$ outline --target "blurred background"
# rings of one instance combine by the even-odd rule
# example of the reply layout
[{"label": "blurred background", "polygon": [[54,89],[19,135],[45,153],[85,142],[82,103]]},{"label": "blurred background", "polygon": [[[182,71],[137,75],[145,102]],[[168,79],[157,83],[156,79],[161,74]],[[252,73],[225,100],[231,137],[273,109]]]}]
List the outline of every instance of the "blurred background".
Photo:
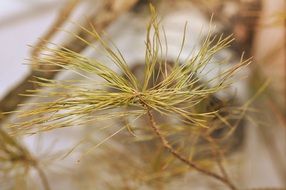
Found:
[{"label": "blurred background", "polygon": [[[42,39],[67,45],[80,52],[87,51],[81,44],[65,34],[58,31],[59,28],[77,32],[77,28],[68,24],[70,20],[83,24],[87,20],[95,22],[100,30],[106,31],[119,43],[124,44],[123,49],[128,47],[124,41],[130,42],[129,36],[146,26],[140,22],[148,17],[146,9],[148,2],[152,2],[158,7],[159,13],[167,24],[177,22],[182,24],[187,20],[191,20],[192,33],[197,34],[202,25],[206,26],[212,14],[215,23],[218,27],[218,33],[233,34],[236,39],[231,49],[232,53],[239,58],[244,51],[246,57],[253,57],[253,61],[247,72],[249,76],[240,86],[247,95],[241,95],[244,100],[252,96],[266,80],[270,80],[269,86],[254,102],[255,107],[263,113],[253,116],[260,122],[248,123],[245,147],[239,156],[244,164],[233,163],[240,167],[242,176],[240,178],[249,188],[272,187],[279,188],[286,187],[286,11],[286,0],[221,0],[202,0],[168,0],[164,1],[126,0],[84,0],[80,1],[74,0],[67,1],[47,0],[1,0],[0,5],[0,112],[15,111],[17,103],[23,103],[26,99],[19,98],[17,94],[22,93],[30,87],[27,82],[32,72],[32,67],[28,64],[33,56],[38,57],[37,47],[44,46],[38,39]],[[134,26],[130,30],[136,31],[129,34],[122,24],[128,23],[128,18]],[[182,32],[181,26],[171,29],[173,33]],[[0,126],[7,120],[6,115],[1,115]],[[124,31],[125,37],[121,39],[119,31]],[[52,74],[45,77],[52,78],[56,75]],[[63,188],[68,189],[68,185],[64,184]],[[130,15],[136,17],[135,21]],[[28,143],[33,144],[33,140]]]},{"label": "blurred background", "polygon": [[57,15],[60,8],[64,3],[60,3],[53,1],[25,1],[2,1],[0,7],[1,11],[0,20],[1,44],[1,72],[0,74],[1,78],[0,97],[3,98],[6,93],[13,87],[22,80],[24,76],[28,73],[29,67],[24,65],[25,60],[30,56],[31,49],[28,45],[33,45],[47,29],[48,26],[53,22]]}]

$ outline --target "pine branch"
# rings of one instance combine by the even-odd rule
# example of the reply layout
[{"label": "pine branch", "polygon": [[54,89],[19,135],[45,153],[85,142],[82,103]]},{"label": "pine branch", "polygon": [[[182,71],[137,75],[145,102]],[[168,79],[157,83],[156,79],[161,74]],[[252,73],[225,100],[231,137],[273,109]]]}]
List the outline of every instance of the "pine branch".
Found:
[{"label": "pine branch", "polygon": [[153,116],[149,107],[143,103],[144,107],[146,108],[147,112],[150,122],[151,126],[153,130],[159,138],[165,148],[178,159],[197,171],[203,174],[216,179],[220,181],[230,188],[232,190],[237,190],[237,189],[228,179],[210,171],[203,168],[202,168],[188,159],[184,156],[182,155],[171,146],[169,142],[163,135],[159,128],[157,126]]},{"label": "pine branch", "polygon": [[[52,79],[59,73],[60,69],[58,66],[52,65],[47,66],[43,64],[41,69],[52,70],[48,72],[41,72],[34,70],[30,71],[23,79],[23,80],[9,91],[0,101],[0,124],[5,122],[8,118],[10,114],[3,114],[6,112],[10,112],[16,110],[18,105],[26,101],[28,97],[18,95],[21,94],[25,94],[27,90],[35,90],[39,88],[39,86],[29,82],[32,81],[37,77],[41,78]],[[109,0],[105,5],[104,9],[100,10],[98,14],[90,16],[87,20],[85,24],[82,25],[86,28],[91,29],[91,22],[99,33],[106,28],[115,20],[121,15],[131,9],[137,2],[137,0],[126,0],[122,1],[119,5],[116,2],[114,5],[112,0]],[[89,45],[75,38],[63,45],[64,48],[78,53],[83,51]],[[95,40],[91,35],[84,32],[80,30],[76,35],[87,41],[91,41]],[[53,27],[63,24],[57,20]],[[36,56],[40,50],[36,49],[33,54]],[[41,49],[45,47],[40,47],[42,45],[41,42],[39,46]],[[53,35],[51,34],[45,36],[48,37]],[[49,30],[54,31],[54,29],[52,28]]]}]

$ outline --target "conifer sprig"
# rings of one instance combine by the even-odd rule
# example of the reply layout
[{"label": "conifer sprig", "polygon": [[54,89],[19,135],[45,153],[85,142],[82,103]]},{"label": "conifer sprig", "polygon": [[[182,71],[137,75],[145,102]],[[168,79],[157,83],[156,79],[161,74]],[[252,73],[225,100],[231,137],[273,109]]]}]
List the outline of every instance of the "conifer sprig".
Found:
[{"label": "conifer sprig", "polygon": [[[190,124],[194,127],[207,127],[204,122],[205,118],[214,117],[216,110],[209,112],[197,112],[192,108],[208,97],[228,87],[232,82],[232,77],[235,75],[236,71],[249,64],[249,60],[242,61],[238,64],[224,71],[217,76],[201,83],[197,76],[219,51],[229,46],[233,39],[231,36],[224,38],[222,36],[211,38],[210,33],[205,39],[199,51],[184,63],[172,65],[170,71],[166,71],[166,61],[163,57],[163,52],[161,30],[154,7],[151,8],[152,16],[147,29],[145,60],[144,80],[140,82],[132,72],[119,50],[110,46],[95,30],[90,31],[82,27],[82,30],[94,36],[100,43],[106,54],[119,69],[121,71],[117,72],[95,58],[90,58],[62,47],[48,48],[45,49],[46,54],[42,56],[38,62],[42,64],[47,64],[56,65],[65,69],[74,71],[81,76],[87,79],[90,85],[80,85],[67,81],[50,80],[42,78],[35,78],[34,84],[47,88],[36,90],[38,96],[42,96],[42,102],[37,103],[33,103],[32,108],[19,113],[20,118],[25,120],[22,122],[16,123],[9,126],[11,133],[33,133],[63,127],[74,125],[80,125],[86,121],[101,119],[108,119],[131,115],[137,116],[147,112],[141,103],[162,114],[179,118]],[[76,35],[79,40],[94,48],[94,45]],[[118,109],[119,108],[126,107],[131,108],[124,111]],[[97,79],[89,77],[93,74]],[[50,98],[57,99],[51,101]],[[29,96],[28,92],[25,96]]]},{"label": "conifer sprig", "polygon": [[[208,98],[225,89],[233,82],[233,76],[241,69],[249,64],[249,60],[242,61],[212,78],[202,81],[197,77],[213,59],[216,54],[230,45],[233,40],[232,36],[225,37],[221,36],[212,37],[209,32],[198,52],[185,61],[179,64],[177,59],[173,65],[169,65],[163,55],[163,48],[162,31],[155,9],[151,6],[151,18],[147,28],[144,74],[144,80],[140,81],[132,71],[119,50],[101,37],[95,29],[91,31],[81,27],[82,30],[97,39],[105,54],[120,71],[113,69],[95,58],[90,58],[65,48],[56,45],[52,48],[46,47],[45,53],[37,62],[41,64],[55,65],[67,70],[71,70],[86,79],[88,85],[83,84],[79,81],[66,81],[50,80],[42,78],[36,78],[34,83],[45,88],[36,91],[42,101],[31,104],[29,109],[19,112],[20,121],[7,127],[11,134],[29,134],[64,127],[81,125],[93,121],[132,117],[139,117],[145,114],[149,119],[152,130],[162,142],[163,146],[167,149],[177,158],[196,170],[219,180],[232,189],[236,189],[229,180],[219,175],[198,166],[173,148],[158,127],[153,116],[153,112],[179,120],[187,127],[196,131],[203,128],[211,128],[209,120],[218,117],[218,109],[198,111],[196,106]],[[99,49],[91,43],[74,34],[78,39],[97,51]],[[222,116],[221,121],[228,123]]]}]

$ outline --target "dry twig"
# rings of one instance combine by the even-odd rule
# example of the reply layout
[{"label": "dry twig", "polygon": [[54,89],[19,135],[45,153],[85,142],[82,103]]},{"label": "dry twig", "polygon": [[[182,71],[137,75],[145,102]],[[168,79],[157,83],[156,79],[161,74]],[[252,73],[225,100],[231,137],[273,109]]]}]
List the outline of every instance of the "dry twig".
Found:
[{"label": "dry twig", "polygon": [[[8,92],[0,101],[0,123],[3,123],[8,118],[9,114],[4,114],[5,112],[9,112],[13,111],[17,109],[17,105],[25,101],[28,97],[20,96],[18,94],[25,94],[27,90],[34,90],[40,87],[39,86],[31,83],[36,77],[51,79],[55,77],[59,71],[59,68],[56,66],[48,66],[42,65],[47,70],[54,70],[47,72],[42,72],[33,70],[25,76],[23,80]],[[131,9],[137,2],[137,0],[124,0],[114,4],[114,0],[110,0],[105,2],[105,6],[95,15],[90,16],[87,21],[83,26],[90,29],[90,23],[92,23],[98,32],[102,31],[106,28],[121,15]],[[89,46],[76,38],[75,38],[63,45],[64,48],[71,50],[75,52],[80,52]],[[94,40],[93,37],[84,32],[79,31],[77,35],[83,39],[90,41]],[[46,39],[53,35],[55,28],[51,28],[47,34]],[[62,24],[64,20],[59,19],[52,25],[55,27]],[[68,9],[72,12],[74,4],[71,4],[71,7],[68,7]],[[39,50],[34,50],[33,54],[37,55]],[[68,10],[68,15],[70,14]]]}]

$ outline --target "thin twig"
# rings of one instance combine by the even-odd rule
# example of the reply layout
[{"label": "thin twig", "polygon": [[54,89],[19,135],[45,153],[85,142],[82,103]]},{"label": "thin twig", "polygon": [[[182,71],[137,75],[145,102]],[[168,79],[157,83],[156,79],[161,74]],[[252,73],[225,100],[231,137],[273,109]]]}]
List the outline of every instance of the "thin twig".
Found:
[{"label": "thin twig", "polygon": [[35,169],[36,169],[38,173],[42,183],[45,190],[51,190],[47,177],[43,170],[39,167],[37,163],[36,163],[33,165]]},{"label": "thin twig", "polygon": [[206,137],[207,141],[209,141],[209,143],[210,143],[212,147],[212,151],[215,159],[220,170],[222,174],[227,181],[232,184],[232,181],[231,183],[230,178],[224,166],[223,165],[222,161],[223,157],[223,154],[218,147],[217,143],[210,137]]},{"label": "thin twig", "polygon": [[164,137],[162,133],[157,126],[153,116],[150,109],[146,104],[142,103],[144,107],[145,107],[150,121],[151,127],[156,134],[159,138],[165,148],[178,159],[180,160],[192,168],[198,171],[199,172],[216,179],[220,181],[230,188],[232,190],[237,190],[237,189],[230,181],[223,177],[217,174],[210,171],[206,170],[202,168],[196,164],[192,162],[182,155],[171,146],[168,140]]}]

